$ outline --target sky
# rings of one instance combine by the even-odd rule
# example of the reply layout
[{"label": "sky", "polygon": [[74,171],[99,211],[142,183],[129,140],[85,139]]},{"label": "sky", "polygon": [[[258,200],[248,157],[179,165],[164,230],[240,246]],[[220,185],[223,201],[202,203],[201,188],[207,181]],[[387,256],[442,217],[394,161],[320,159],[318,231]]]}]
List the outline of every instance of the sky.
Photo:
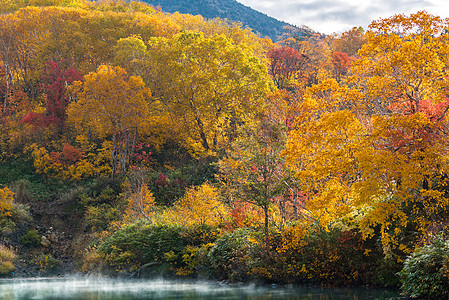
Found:
[{"label": "sky", "polygon": [[409,15],[421,10],[425,10],[430,13],[444,18],[449,17],[449,0],[340,0],[236,0],[243,4],[277,19],[298,26],[306,25],[312,29],[325,34],[340,33],[350,29],[356,26],[361,26],[366,30],[371,22],[380,18],[386,18],[399,13]]}]

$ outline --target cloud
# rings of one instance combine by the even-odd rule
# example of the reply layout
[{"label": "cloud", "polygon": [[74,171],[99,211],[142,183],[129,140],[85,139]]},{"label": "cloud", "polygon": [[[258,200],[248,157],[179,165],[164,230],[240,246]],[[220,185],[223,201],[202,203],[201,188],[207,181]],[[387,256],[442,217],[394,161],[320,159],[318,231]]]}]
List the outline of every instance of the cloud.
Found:
[{"label": "cloud", "polygon": [[307,0],[237,0],[240,2],[262,12],[279,19],[298,26],[304,25],[321,32],[326,33],[341,32],[350,29],[355,26],[361,26],[366,29],[371,22],[380,18],[385,18],[400,13],[408,14],[416,12],[420,10],[426,10],[431,13],[438,14],[445,12],[449,15],[449,1],[445,0],[380,0],[376,1],[372,0],[366,0],[358,2],[349,0],[317,0],[313,1]]}]

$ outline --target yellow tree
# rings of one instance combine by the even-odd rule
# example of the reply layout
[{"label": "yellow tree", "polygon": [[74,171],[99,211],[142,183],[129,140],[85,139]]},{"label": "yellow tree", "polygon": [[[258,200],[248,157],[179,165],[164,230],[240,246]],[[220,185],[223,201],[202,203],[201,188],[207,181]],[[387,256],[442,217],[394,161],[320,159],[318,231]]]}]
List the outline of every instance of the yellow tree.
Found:
[{"label": "yellow tree", "polygon": [[125,172],[130,152],[137,138],[138,130],[147,122],[149,114],[149,105],[150,91],[145,86],[141,78],[133,76],[128,76],[126,71],[123,68],[104,65],[98,68],[97,72],[90,73],[84,77],[84,82],[78,82],[78,101],[70,104],[68,111],[68,118],[81,129],[85,131],[93,131],[102,137],[111,136],[113,145],[112,156],[112,176],[115,176],[117,168],[117,161],[120,165],[120,171]]},{"label": "yellow tree", "polygon": [[365,234],[372,234],[375,227],[380,227],[383,243],[405,251],[410,250],[406,242],[397,238],[406,231],[414,232],[410,241],[447,217],[449,200],[447,194],[448,157],[446,132],[449,103],[447,96],[448,79],[449,39],[446,33],[449,22],[421,11],[410,16],[397,15],[390,18],[373,22],[367,35],[367,41],[359,51],[360,58],[354,62],[349,72],[350,76],[347,82],[326,81],[309,89],[303,98],[295,126],[295,130],[291,132],[285,153],[287,160],[297,171],[297,175],[305,185],[309,200],[308,206],[319,215],[325,224],[344,219],[351,219],[364,230]]},{"label": "yellow tree", "polygon": [[226,220],[228,212],[224,204],[220,200],[220,195],[218,190],[206,182],[202,185],[197,187],[193,187],[187,190],[183,198],[182,198],[175,203],[173,207],[165,212],[162,217],[165,222],[179,223],[185,225],[197,224],[215,226],[222,224]]},{"label": "yellow tree", "polygon": [[11,211],[13,204],[13,197],[14,193],[7,188],[6,187],[2,189],[0,189],[0,217],[10,216],[11,215]]},{"label": "yellow tree", "polygon": [[[361,58],[354,63],[350,84],[356,86],[357,100],[364,113],[361,119],[369,120],[366,124],[371,130],[370,141],[374,148],[373,155],[362,165],[365,170],[360,187],[360,203],[371,203],[373,211],[362,219],[365,227],[375,224],[381,224],[385,244],[391,242],[404,249],[406,245],[401,245],[393,236],[408,228],[421,233],[443,219],[447,219],[449,199],[446,194],[446,185],[448,170],[447,162],[448,158],[446,133],[447,121],[449,73],[448,69],[449,53],[448,21],[424,12],[419,12],[409,16],[399,15],[373,22],[370,26],[367,43],[358,51]],[[383,195],[373,202],[372,193]],[[387,227],[397,227],[393,233]]]},{"label": "yellow tree", "polygon": [[153,220],[154,210],[156,204],[152,192],[148,188],[146,180],[146,170],[134,167],[129,173],[125,184],[127,192],[126,198],[128,199],[128,204],[126,208],[124,216],[124,220],[125,224],[129,224],[138,220],[139,219],[145,219],[150,222],[154,221]]},{"label": "yellow tree", "polygon": [[170,39],[164,38],[154,38],[150,40],[148,50],[148,69],[152,71],[146,79],[156,99],[161,102],[165,111],[171,117],[173,126],[179,136],[198,152],[206,152],[227,144],[235,135],[238,124],[253,118],[264,107],[264,97],[269,90],[270,84],[266,68],[254,55],[252,50],[243,45],[235,45],[223,35],[215,35],[207,39],[202,33],[184,32]]},{"label": "yellow tree", "polygon": [[319,221],[321,225],[326,226],[338,220],[350,212],[354,197],[354,185],[359,179],[359,154],[369,150],[369,145],[366,140],[366,130],[351,109],[351,100],[348,96],[348,88],[340,87],[335,80],[331,79],[308,89],[303,97],[295,120],[294,129],[289,134],[287,146],[284,155],[288,164],[292,166],[295,171],[304,193],[308,196],[307,207],[313,218]]}]

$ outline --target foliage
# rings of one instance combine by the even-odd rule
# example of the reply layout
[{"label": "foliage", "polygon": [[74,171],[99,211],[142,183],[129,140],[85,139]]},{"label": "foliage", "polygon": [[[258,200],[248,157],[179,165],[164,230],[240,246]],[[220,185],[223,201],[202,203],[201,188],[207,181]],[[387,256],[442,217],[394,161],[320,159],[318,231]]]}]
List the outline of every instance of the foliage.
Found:
[{"label": "foliage", "polygon": [[251,276],[251,249],[258,243],[255,238],[255,232],[249,229],[238,229],[233,232],[228,233],[216,240],[215,244],[210,251],[209,256],[211,264],[214,270],[214,275],[219,278],[232,280],[233,281],[245,281]]},{"label": "foliage", "polygon": [[0,244],[0,275],[4,275],[9,274],[15,269],[14,263],[17,258],[17,254],[16,253],[12,248],[8,247],[3,244]]},{"label": "foliage", "polygon": [[177,201],[171,209],[166,210],[161,217],[165,222],[173,224],[179,224],[185,226],[196,224],[201,225],[218,226],[223,223],[227,216],[227,210],[225,205],[221,202],[220,195],[217,189],[205,182],[203,185],[188,189],[183,197]]},{"label": "foliage", "polygon": [[293,84],[291,83],[297,78],[296,73],[300,72],[305,66],[307,62],[308,58],[304,54],[300,54],[297,50],[287,46],[282,46],[282,47],[270,49],[267,54],[270,60],[269,72],[272,77],[274,82],[279,89],[287,88],[289,84]]},{"label": "foliage", "polygon": [[[349,221],[361,228],[365,236],[373,235],[375,226],[380,226],[383,244],[406,253],[410,252],[415,238],[424,232],[433,221],[446,217],[448,199],[445,191],[447,168],[447,153],[444,149],[447,103],[446,88],[448,77],[446,65],[449,52],[445,30],[448,22],[422,11],[410,16],[397,15],[390,18],[373,22],[365,44],[359,51],[360,58],[352,62],[348,81],[339,82],[329,79],[307,89],[302,98],[297,117],[284,154],[288,162],[295,170],[308,197],[307,207],[323,225],[331,224],[335,221]],[[414,232],[404,239],[400,239],[402,232]]]},{"label": "foliage", "polygon": [[159,105],[170,118],[170,123],[176,135],[182,138],[186,145],[196,153],[206,153],[211,150],[226,146],[235,133],[239,123],[254,118],[255,114],[263,108],[263,98],[268,91],[270,84],[266,71],[266,67],[254,55],[254,51],[244,45],[236,45],[224,35],[215,35],[211,37],[205,37],[203,33],[189,32],[182,32],[171,39],[163,38],[152,38],[149,43],[149,47],[147,67],[151,72],[145,79]]},{"label": "foliage", "polygon": [[0,189],[0,217],[6,217],[11,215],[12,204],[14,199],[13,198],[13,192],[11,191],[7,188],[2,188],[4,189]]},{"label": "foliage", "polygon": [[107,263],[119,269],[127,268],[132,270],[149,263],[156,263],[160,264],[166,262],[166,254],[171,252],[176,253],[180,253],[185,245],[185,243],[181,238],[180,233],[181,227],[164,225],[158,226],[152,226],[147,223],[141,221],[127,226],[116,232],[99,247],[99,252],[105,254],[105,259]]},{"label": "foliage", "polygon": [[449,241],[441,234],[436,236],[427,244],[417,249],[405,260],[403,270],[399,273],[402,284],[401,289],[403,294],[415,298],[417,297],[422,298],[442,299],[448,296],[449,286]]},{"label": "foliage", "polygon": [[27,225],[32,219],[29,206],[19,203],[13,203],[11,210],[11,215],[6,217],[0,217],[0,234],[7,235],[13,233],[17,233]]},{"label": "foliage", "polygon": [[[126,226],[117,231],[100,245],[98,249],[99,253],[104,255],[104,261],[110,266],[119,271],[138,271],[145,272],[145,269],[150,269],[154,268],[162,272],[178,273],[180,275],[188,275],[198,269],[204,267],[199,263],[204,261],[204,250],[210,248],[209,244],[217,238],[218,234],[217,230],[213,227],[204,225],[199,225],[183,227],[174,225],[151,225],[145,221],[141,220]],[[202,259],[198,260],[200,255]]]},{"label": "foliage", "polygon": [[264,224],[265,232],[268,233],[269,219],[269,211],[275,201],[275,197],[282,197],[286,187],[284,183],[287,172],[284,167],[283,161],[280,154],[284,146],[284,134],[279,126],[271,123],[266,120],[261,120],[253,126],[247,126],[243,128],[240,133],[240,137],[234,142],[228,152],[228,156],[219,161],[220,173],[218,177],[221,181],[224,190],[233,206],[235,201],[247,202],[262,209],[264,216]]},{"label": "foliage", "polygon": [[[403,272],[404,285],[411,273],[410,286],[419,287],[419,293],[429,293],[417,283],[427,283],[426,274],[441,272],[440,280],[446,280],[446,244],[435,240],[419,248],[425,237],[446,230],[449,211],[448,167],[449,49],[448,21],[421,11],[410,16],[400,15],[374,21],[367,32],[359,27],[335,36],[320,35],[307,28],[290,28],[277,45],[232,22],[177,13],[169,14],[137,1],[32,0],[0,1],[0,234],[4,243],[18,245],[20,236],[24,252],[36,252],[42,238],[30,226],[30,212],[36,215],[35,229],[53,226],[73,237],[78,251],[91,243],[83,268],[142,273],[147,271],[193,276],[215,276],[226,279],[335,284],[393,284],[406,256],[416,249],[406,265],[407,270],[429,258],[430,264],[421,267],[429,272]],[[54,266],[53,258],[43,255],[35,261],[43,268]],[[431,284],[443,286],[434,276]]]},{"label": "foliage", "polygon": [[41,242],[41,238],[37,230],[28,230],[20,239],[20,243],[26,247],[32,248],[40,246]]},{"label": "foliage", "polygon": [[86,227],[94,232],[100,232],[105,231],[114,226],[115,222],[119,221],[125,209],[125,203],[121,197],[122,189],[120,181],[107,178],[98,178],[88,185],[80,193],[77,197],[79,202],[84,208],[84,223]]},{"label": "foliage", "polygon": [[29,209],[26,205],[14,202],[14,193],[7,188],[3,188],[5,189],[0,189],[0,234],[5,235],[10,234],[14,232],[18,229],[17,227],[22,225],[27,222],[31,220]]},{"label": "foliage", "polygon": [[57,258],[56,260],[52,255],[46,254],[40,254],[32,258],[30,262],[38,267],[40,272],[49,272],[53,271],[61,265],[61,260],[60,262]]},{"label": "foliage", "polygon": [[111,222],[119,220],[121,214],[120,210],[110,204],[104,203],[96,205],[87,207],[85,215],[85,220],[87,227],[91,228],[92,230],[100,232],[106,230],[109,226]]},{"label": "foliage", "polygon": [[373,240],[363,240],[362,235],[358,230],[342,229],[336,226],[328,230],[315,225],[309,227],[302,224],[298,224],[283,233],[282,246],[278,249],[282,261],[287,264],[285,277],[290,281],[293,277],[297,281],[316,284],[325,282],[329,284],[340,285],[378,283],[379,269],[379,264],[383,263],[383,254],[376,244]]},{"label": "foliage", "polygon": [[100,136],[112,136],[113,147],[112,152],[112,178],[116,173],[117,163],[120,163],[120,172],[125,172],[127,163],[129,158],[129,153],[132,140],[137,138],[138,129],[142,127],[148,116],[149,110],[147,100],[150,95],[150,91],[145,87],[141,78],[134,76],[128,76],[126,70],[120,67],[114,67],[103,65],[94,72],[90,73],[84,77],[84,83],[78,82],[79,94],[79,100],[70,104],[68,114],[71,121],[85,131],[92,130]]}]

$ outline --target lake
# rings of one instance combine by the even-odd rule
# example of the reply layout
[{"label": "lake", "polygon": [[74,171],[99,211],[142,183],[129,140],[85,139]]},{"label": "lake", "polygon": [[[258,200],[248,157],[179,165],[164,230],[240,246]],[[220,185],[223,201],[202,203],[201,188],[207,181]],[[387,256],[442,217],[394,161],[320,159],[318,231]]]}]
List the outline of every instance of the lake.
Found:
[{"label": "lake", "polygon": [[378,299],[393,299],[399,295],[396,291],[377,289],[351,289],[347,288],[335,289],[304,287],[280,287],[276,285],[265,287],[230,285],[211,282],[159,280],[127,279],[118,279],[91,277],[64,277],[62,278],[39,278],[17,279],[6,279],[0,280],[0,299],[11,300],[46,299],[63,300],[67,299],[80,300],[120,300],[151,299],[254,299],[283,299],[287,300],[294,299],[322,300],[343,299],[347,300]]}]

